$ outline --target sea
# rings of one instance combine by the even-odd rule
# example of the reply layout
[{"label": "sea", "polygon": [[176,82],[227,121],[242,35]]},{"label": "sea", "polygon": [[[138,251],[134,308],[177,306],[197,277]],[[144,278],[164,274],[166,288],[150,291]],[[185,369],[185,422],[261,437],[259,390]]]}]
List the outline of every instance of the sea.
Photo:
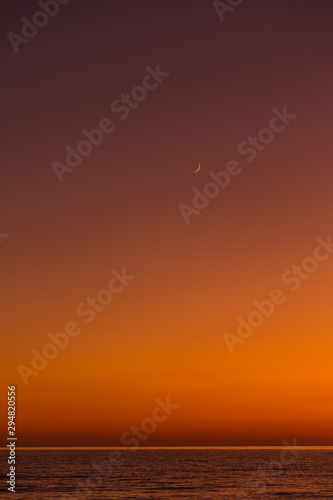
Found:
[{"label": "sea", "polygon": [[140,449],[133,451],[126,449],[17,449],[15,469],[15,493],[8,492],[6,482],[9,467],[7,463],[8,452],[0,449],[1,471],[1,487],[0,498],[12,498],[16,500],[45,500],[49,499],[76,500],[98,499],[135,500],[167,500],[171,499],[188,500],[248,499],[322,499],[333,498],[333,449],[305,449],[267,448],[222,448],[178,449],[172,448]]}]

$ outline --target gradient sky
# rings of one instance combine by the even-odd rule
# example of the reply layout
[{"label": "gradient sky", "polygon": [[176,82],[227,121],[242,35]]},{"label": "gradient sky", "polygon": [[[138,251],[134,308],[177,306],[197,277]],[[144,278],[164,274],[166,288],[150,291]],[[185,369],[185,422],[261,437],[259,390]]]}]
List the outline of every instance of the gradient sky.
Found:
[{"label": "gradient sky", "polygon": [[[2,60],[1,105],[4,126],[2,131],[1,232],[10,234],[0,245],[1,286],[2,376],[1,422],[4,426],[6,385],[16,384],[18,437],[20,446],[118,446],[121,434],[151,415],[157,398],[168,397],[181,407],[148,438],[144,445],[279,445],[286,439],[305,445],[333,445],[332,284],[333,258],[321,263],[319,269],[294,294],[280,281],[283,273],[313,254],[317,238],[333,234],[332,197],[333,180],[331,127],[332,115],[332,1],[246,0],[221,22],[209,0],[70,2],[15,55],[6,35],[10,31],[20,34],[23,15],[30,19],[38,8],[37,2],[20,0],[1,7]],[[237,316],[250,314],[253,301],[266,299],[274,288],[283,288],[288,300],[231,355],[223,339],[224,331],[235,332]],[[117,128],[60,185],[50,163],[64,161],[66,145],[74,147],[82,139],[81,130],[95,128],[103,117],[112,117]],[[187,226],[178,210],[178,203],[191,204],[193,188],[203,189],[212,170],[216,172],[236,158],[245,170]],[[70,320],[78,321],[83,331],[25,387],[16,369],[19,364],[30,366],[32,349],[42,350],[49,332],[56,333]],[[74,313],[78,304],[107,285],[113,269],[123,268],[135,278],[89,326]],[[268,125],[274,108],[284,108],[298,117],[250,164],[237,151],[238,144]],[[148,65],[171,73],[123,122],[109,110],[112,101],[141,83]],[[201,161],[201,172],[192,174]]]}]

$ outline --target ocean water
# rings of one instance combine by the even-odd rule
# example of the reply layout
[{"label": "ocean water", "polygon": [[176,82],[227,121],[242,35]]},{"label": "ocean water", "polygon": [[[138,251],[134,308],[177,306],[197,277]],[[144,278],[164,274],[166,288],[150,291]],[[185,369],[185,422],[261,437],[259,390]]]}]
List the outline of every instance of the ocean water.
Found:
[{"label": "ocean water", "polygon": [[1,468],[1,489],[0,498],[13,498],[17,500],[75,499],[158,500],[176,499],[180,500],[191,499],[209,500],[250,498],[277,499],[318,499],[333,498],[333,450],[304,450],[281,455],[282,449],[139,449],[135,451],[121,450],[111,457],[116,460],[111,471],[110,454],[113,450],[66,450],[17,450],[16,477],[16,494],[8,493],[6,484],[8,469],[7,461],[8,451],[0,450]]}]

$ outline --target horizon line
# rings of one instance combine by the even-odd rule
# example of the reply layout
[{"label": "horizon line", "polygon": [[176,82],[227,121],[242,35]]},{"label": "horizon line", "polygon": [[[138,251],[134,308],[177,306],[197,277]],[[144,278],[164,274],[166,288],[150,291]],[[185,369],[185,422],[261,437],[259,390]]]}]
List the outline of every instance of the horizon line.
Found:
[{"label": "horizon line", "polygon": [[[239,450],[280,449],[285,449],[287,446],[279,445],[267,445],[263,446],[257,445],[253,446],[241,445],[235,446],[140,446],[134,450],[133,447],[115,446],[106,446],[102,447],[96,446],[55,446],[23,447],[16,447],[17,450],[90,450],[121,450],[128,451],[149,450],[191,450],[210,449],[233,450]],[[315,450],[333,450],[333,445],[298,445],[292,448],[298,449]],[[0,450],[7,450],[7,447],[0,447]]]}]

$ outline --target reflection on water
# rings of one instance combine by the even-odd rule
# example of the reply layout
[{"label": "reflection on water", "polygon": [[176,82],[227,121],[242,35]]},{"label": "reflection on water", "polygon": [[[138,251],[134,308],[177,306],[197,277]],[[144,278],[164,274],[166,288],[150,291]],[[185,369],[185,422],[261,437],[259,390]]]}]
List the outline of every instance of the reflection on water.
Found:
[{"label": "reflection on water", "polygon": [[[285,465],[281,465],[281,450],[275,449],[262,450],[244,449],[190,449],[168,449],[140,450],[134,451],[120,450],[121,456],[113,455],[114,460],[122,460],[121,464],[115,464],[111,473],[109,457],[112,450],[18,450],[18,458],[16,466],[17,486],[14,496],[15,500],[71,499],[142,499],[162,500],[173,499],[196,499],[205,500],[252,498],[277,499],[275,498],[310,499],[333,498],[332,476],[333,452],[314,450],[299,451],[294,460],[290,453],[284,459]],[[7,451],[0,450],[2,484],[6,483],[8,470],[7,459]],[[10,493],[1,489],[0,498],[8,498]]]}]

